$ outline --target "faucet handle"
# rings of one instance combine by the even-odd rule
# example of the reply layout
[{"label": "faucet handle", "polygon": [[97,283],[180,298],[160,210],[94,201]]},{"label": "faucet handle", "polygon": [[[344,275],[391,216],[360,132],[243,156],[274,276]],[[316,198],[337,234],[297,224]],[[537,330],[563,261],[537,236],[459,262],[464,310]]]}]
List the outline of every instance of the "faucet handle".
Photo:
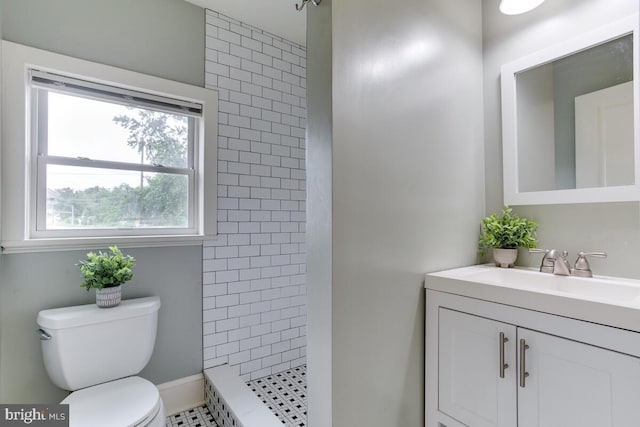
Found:
[{"label": "faucet handle", "polygon": [[608,253],[604,252],[582,252],[582,251],[578,253],[578,257],[575,263],[574,268],[572,271],[572,275],[580,277],[592,277],[593,275],[588,262],[587,257],[589,256],[593,257],[606,258]]},{"label": "faucet handle", "polygon": [[528,251],[530,253],[545,253],[545,254],[549,252],[550,251],[546,249],[536,248],[529,248]]},{"label": "faucet handle", "polygon": [[582,251],[578,253],[578,256],[590,256],[594,257],[605,258],[607,257],[607,253],[605,252],[584,252]]},{"label": "faucet handle", "polygon": [[[553,273],[554,264],[555,262],[555,254],[558,252],[554,249],[548,250],[549,249],[531,248],[527,251],[530,253],[544,253],[539,271],[547,273]],[[552,255],[552,257],[549,256]]]}]

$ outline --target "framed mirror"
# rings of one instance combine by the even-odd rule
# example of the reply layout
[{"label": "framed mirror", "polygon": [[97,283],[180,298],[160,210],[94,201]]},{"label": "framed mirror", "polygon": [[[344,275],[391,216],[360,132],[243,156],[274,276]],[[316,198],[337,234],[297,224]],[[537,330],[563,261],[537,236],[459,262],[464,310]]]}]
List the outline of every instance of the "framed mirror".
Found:
[{"label": "framed mirror", "polygon": [[638,39],[638,16],[636,15],[566,41],[502,66],[501,72],[504,204],[520,205],[633,201],[640,201],[640,147]]}]

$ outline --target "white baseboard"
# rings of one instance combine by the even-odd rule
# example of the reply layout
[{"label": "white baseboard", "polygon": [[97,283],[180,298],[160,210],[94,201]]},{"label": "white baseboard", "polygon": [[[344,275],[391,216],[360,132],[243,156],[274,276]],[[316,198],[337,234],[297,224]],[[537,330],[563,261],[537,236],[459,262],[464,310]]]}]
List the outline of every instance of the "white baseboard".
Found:
[{"label": "white baseboard", "polygon": [[204,377],[202,373],[164,383],[157,386],[165,407],[166,416],[172,415],[182,411],[203,405],[205,403],[204,386]]}]

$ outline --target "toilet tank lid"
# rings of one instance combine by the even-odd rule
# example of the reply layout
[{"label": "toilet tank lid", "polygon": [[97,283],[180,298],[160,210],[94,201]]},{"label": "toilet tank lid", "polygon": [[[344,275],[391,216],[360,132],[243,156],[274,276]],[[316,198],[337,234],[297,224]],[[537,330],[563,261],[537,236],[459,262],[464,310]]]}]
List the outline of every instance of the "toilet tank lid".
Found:
[{"label": "toilet tank lid", "polygon": [[150,297],[124,300],[117,307],[109,308],[100,308],[95,304],[91,304],[44,310],[38,313],[37,322],[40,327],[53,330],[70,328],[80,326],[99,323],[106,323],[118,320],[137,317],[151,314],[158,311],[161,305],[160,298],[156,296]]}]

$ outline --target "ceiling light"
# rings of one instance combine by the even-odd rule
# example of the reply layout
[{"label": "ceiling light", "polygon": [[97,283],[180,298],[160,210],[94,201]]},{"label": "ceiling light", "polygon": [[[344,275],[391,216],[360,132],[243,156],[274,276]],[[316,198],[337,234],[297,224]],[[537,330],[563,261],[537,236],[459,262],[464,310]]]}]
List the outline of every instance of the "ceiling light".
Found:
[{"label": "ceiling light", "polygon": [[524,13],[529,11],[537,7],[542,4],[544,0],[501,0],[500,3],[499,8],[502,13],[508,15],[514,15]]}]

